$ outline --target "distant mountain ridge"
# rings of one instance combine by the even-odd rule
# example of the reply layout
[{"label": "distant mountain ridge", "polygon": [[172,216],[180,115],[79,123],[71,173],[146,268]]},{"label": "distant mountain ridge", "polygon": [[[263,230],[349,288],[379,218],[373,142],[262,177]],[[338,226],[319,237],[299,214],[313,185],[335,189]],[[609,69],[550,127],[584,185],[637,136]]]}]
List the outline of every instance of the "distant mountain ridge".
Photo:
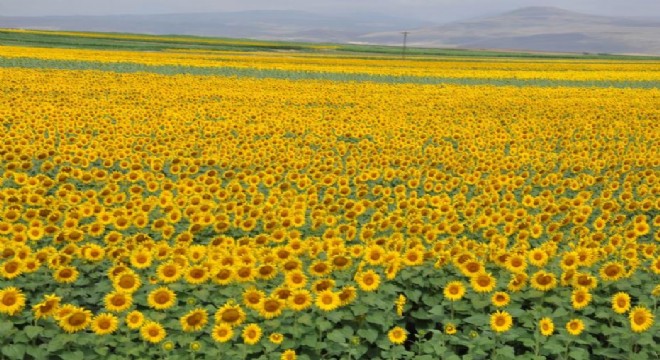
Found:
[{"label": "distant mountain ridge", "polygon": [[[421,28],[411,30],[408,38],[411,46],[474,48],[520,50],[554,52],[626,53],[647,54],[660,54],[660,19],[650,19],[619,17],[611,17],[583,14],[553,7],[528,7],[489,17]],[[391,44],[398,44],[400,36],[397,32],[369,33],[361,37],[361,41]]]},{"label": "distant mountain ridge", "polygon": [[660,19],[598,16],[579,13],[552,7],[526,7],[501,14],[439,25],[414,19],[371,14],[328,15],[299,11],[247,11],[237,12],[148,15],[17,17],[0,17],[0,27],[13,28],[166,34],[198,35],[294,41],[382,44],[400,46],[402,38],[401,31],[409,31],[408,42],[409,46],[481,49],[496,49],[553,52],[574,52],[660,55]]}]

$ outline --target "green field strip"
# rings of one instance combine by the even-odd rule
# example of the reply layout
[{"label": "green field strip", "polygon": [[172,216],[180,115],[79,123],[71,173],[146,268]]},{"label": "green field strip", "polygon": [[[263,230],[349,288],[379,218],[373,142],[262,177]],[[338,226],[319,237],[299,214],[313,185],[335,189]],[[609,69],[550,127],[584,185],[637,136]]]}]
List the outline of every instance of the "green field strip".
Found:
[{"label": "green field strip", "polygon": [[401,84],[442,85],[440,84],[467,85],[514,86],[521,87],[531,86],[538,87],[562,87],[635,88],[647,89],[660,88],[660,81],[590,81],[535,79],[504,79],[428,77],[384,75],[357,73],[346,73],[284,70],[225,67],[210,67],[159,65],[150,65],[134,63],[110,63],[87,61],[48,60],[29,58],[14,58],[0,57],[0,67],[7,68],[49,69],[62,70],[93,70],[123,73],[137,73],[141,72],[168,75],[178,75],[182,74],[208,76],[263,78],[295,80],[320,80],[350,82],[367,82]]}]

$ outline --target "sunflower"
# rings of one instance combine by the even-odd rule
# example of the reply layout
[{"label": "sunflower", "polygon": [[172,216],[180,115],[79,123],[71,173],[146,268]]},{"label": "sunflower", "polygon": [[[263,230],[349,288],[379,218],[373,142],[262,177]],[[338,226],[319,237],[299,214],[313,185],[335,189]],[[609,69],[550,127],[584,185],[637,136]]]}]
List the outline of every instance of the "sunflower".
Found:
[{"label": "sunflower", "polygon": [[402,344],[406,341],[407,337],[407,332],[404,328],[397,326],[393,328],[388,332],[388,337],[391,343],[398,345]]},{"label": "sunflower", "polygon": [[451,301],[457,301],[461,299],[465,295],[466,289],[462,281],[450,281],[446,286],[443,292],[445,298]]},{"label": "sunflower", "polygon": [[216,323],[223,323],[227,324],[232,327],[237,326],[243,323],[246,318],[246,314],[239,305],[235,304],[233,300],[230,300],[217,310],[214,316]]},{"label": "sunflower", "polygon": [[356,274],[355,278],[361,290],[369,292],[375,291],[379,287],[380,283],[380,277],[377,273],[370,269],[365,272],[361,272]]},{"label": "sunflower", "polygon": [[132,267],[138,269],[144,269],[150,267],[152,263],[153,259],[152,253],[146,249],[142,249],[135,251],[131,254],[130,258],[130,262]]},{"label": "sunflower", "polygon": [[528,259],[530,263],[534,266],[538,267],[542,267],[546,265],[549,259],[547,252],[542,249],[538,248],[537,248],[528,252]]},{"label": "sunflower", "polygon": [[296,360],[297,358],[297,356],[295,350],[291,349],[287,349],[289,350],[285,350],[281,355],[280,360]]},{"label": "sunflower", "polygon": [[241,335],[245,344],[252,345],[258,343],[262,335],[262,329],[258,324],[252,323],[245,326],[243,330]]},{"label": "sunflower", "polygon": [[592,298],[591,293],[587,290],[583,288],[579,288],[572,291],[571,298],[571,302],[574,309],[579,310],[584,308],[591,302]]},{"label": "sunflower", "polygon": [[10,287],[0,290],[0,312],[12,316],[22,311],[25,306],[26,297],[21,291],[21,290],[15,287]]},{"label": "sunflower", "polygon": [[489,273],[483,272],[474,276],[470,280],[471,285],[475,292],[482,293],[487,293],[492,291],[495,287],[497,282],[496,278]]},{"label": "sunflower", "polygon": [[197,285],[202,284],[209,280],[210,276],[210,273],[206,267],[202,265],[195,265],[188,268],[185,272],[185,280],[190,284]]},{"label": "sunflower", "polygon": [[68,333],[72,333],[77,332],[83,330],[89,326],[91,322],[92,316],[91,311],[78,307],[73,307],[69,313],[64,316],[60,316],[58,320],[59,325],[62,329]]},{"label": "sunflower", "polygon": [[510,302],[510,297],[506,292],[498,291],[499,292],[495,292],[491,298],[491,301],[494,306],[499,307],[503,307],[507,306]]},{"label": "sunflower", "polygon": [[60,297],[54,294],[44,295],[44,301],[33,306],[33,310],[35,318],[36,319],[44,318],[49,317],[54,315],[60,305],[61,299]]},{"label": "sunflower", "polygon": [[330,290],[325,290],[318,293],[316,297],[315,303],[316,307],[324,311],[328,312],[334,310],[340,306],[341,302],[338,294]]},{"label": "sunflower", "polygon": [[24,263],[16,259],[12,259],[5,262],[0,265],[0,276],[6,279],[12,279],[17,277],[23,273]]},{"label": "sunflower", "polygon": [[226,266],[220,266],[215,272],[211,279],[215,284],[222,285],[228,285],[233,281],[235,276],[233,268]]},{"label": "sunflower", "polygon": [[341,303],[340,306],[345,306],[351,303],[356,299],[357,295],[357,289],[353,286],[349,285],[342,288],[338,294]]},{"label": "sunflower", "polygon": [[583,331],[585,327],[584,322],[580,319],[572,319],[566,324],[566,328],[570,335],[576,335],[574,336],[580,335]]},{"label": "sunflower", "polygon": [[282,333],[276,332],[274,333],[272,333],[269,337],[269,341],[274,344],[281,344],[284,339],[284,335]]},{"label": "sunflower", "polygon": [[295,311],[301,311],[311,306],[312,302],[312,297],[311,293],[307,290],[303,289],[299,289],[293,291],[291,295],[287,301],[289,308]]},{"label": "sunflower", "polygon": [[176,301],[176,293],[170,289],[166,287],[161,287],[156,289],[149,293],[147,300],[148,306],[157,310],[164,310],[170,308],[175,305]]},{"label": "sunflower", "polygon": [[73,267],[69,266],[64,266],[59,268],[54,272],[53,276],[55,280],[59,283],[73,283],[78,279],[79,273],[77,269]]},{"label": "sunflower", "polygon": [[229,341],[233,338],[234,334],[233,328],[229,323],[216,323],[216,324],[213,328],[211,333],[213,340],[219,343],[224,343]]},{"label": "sunflower", "polygon": [[292,289],[302,288],[306,285],[308,280],[306,275],[302,271],[294,270],[295,271],[288,272],[285,277],[285,282],[286,286]]},{"label": "sunflower", "polygon": [[206,325],[208,321],[208,315],[205,309],[201,308],[197,308],[190,311],[185,315],[180,318],[180,323],[183,331],[188,332],[198,331],[202,329]]},{"label": "sunflower", "polygon": [[543,318],[539,321],[539,327],[540,331],[543,336],[549,336],[553,334],[554,330],[554,324],[551,318],[547,317]]},{"label": "sunflower", "polygon": [[498,311],[490,315],[490,321],[491,329],[498,333],[503,332],[509,331],[513,325],[513,321],[512,317],[508,312],[504,311]]},{"label": "sunflower", "polygon": [[146,321],[140,328],[140,332],[141,336],[144,340],[154,344],[162,341],[166,336],[166,331],[164,327],[160,323],[152,321]]},{"label": "sunflower", "polygon": [[156,274],[159,280],[165,283],[171,283],[177,281],[182,276],[183,272],[181,268],[177,263],[173,262],[168,262],[159,265],[156,270]]},{"label": "sunflower", "polygon": [[140,328],[143,324],[145,319],[143,314],[139,311],[138,310],[134,310],[126,315],[125,321],[127,326],[131,329],[134,330]]},{"label": "sunflower", "polygon": [[632,331],[638,333],[643,332],[649,329],[653,325],[654,321],[654,315],[650,310],[645,307],[641,306],[637,306],[631,310],[629,314],[630,323]]},{"label": "sunflower", "polygon": [[141,285],[141,281],[138,275],[129,270],[128,270],[119,274],[113,281],[113,285],[116,290],[127,293],[132,293],[136,291]]},{"label": "sunflower", "polygon": [[527,268],[527,264],[526,260],[524,256],[519,254],[511,254],[506,261],[505,266],[507,270],[513,273],[520,273],[525,272],[526,268]]},{"label": "sunflower", "polygon": [[96,316],[92,319],[91,327],[94,333],[98,335],[105,335],[110,334],[116,331],[118,327],[118,321],[117,317],[111,314],[107,313],[103,313]]},{"label": "sunflower", "polygon": [[243,299],[243,304],[249,308],[259,311],[257,310],[261,307],[261,303],[264,299],[266,297],[264,292],[253,287],[244,291],[242,295]]},{"label": "sunflower", "polygon": [[122,312],[126,310],[132,306],[133,300],[132,295],[130,294],[119,291],[114,291],[107,294],[104,298],[104,303],[105,307],[108,311],[115,312]]},{"label": "sunflower", "polygon": [[445,323],[444,330],[445,334],[449,335],[453,335],[456,334],[457,330],[455,324],[450,322],[446,324]]},{"label": "sunflower", "polygon": [[599,272],[600,278],[606,281],[615,281],[621,279],[625,275],[625,271],[624,267],[620,262],[612,261],[605,264],[600,268]]},{"label": "sunflower", "polygon": [[267,319],[271,319],[280,315],[285,307],[285,303],[286,302],[272,295],[265,299],[261,302],[261,306],[258,310],[259,314],[263,317]]},{"label": "sunflower", "polygon": [[530,284],[533,288],[542,291],[548,291],[552,289],[557,286],[557,281],[556,276],[552,273],[547,272],[543,270],[539,270],[531,276]]},{"label": "sunflower", "polygon": [[384,260],[385,250],[381,246],[377,245],[371,245],[364,249],[364,254],[363,258],[368,264],[373,266],[380,265]]}]

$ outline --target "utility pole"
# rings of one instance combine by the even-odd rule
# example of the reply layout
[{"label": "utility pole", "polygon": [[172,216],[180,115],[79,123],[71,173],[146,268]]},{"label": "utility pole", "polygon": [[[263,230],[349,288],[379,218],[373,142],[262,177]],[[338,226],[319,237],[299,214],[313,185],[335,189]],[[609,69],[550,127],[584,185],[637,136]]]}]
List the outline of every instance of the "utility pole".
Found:
[{"label": "utility pole", "polygon": [[407,37],[409,33],[408,31],[404,31],[402,32],[403,36],[403,40],[402,55],[402,59],[405,59],[406,48],[407,42]]}]

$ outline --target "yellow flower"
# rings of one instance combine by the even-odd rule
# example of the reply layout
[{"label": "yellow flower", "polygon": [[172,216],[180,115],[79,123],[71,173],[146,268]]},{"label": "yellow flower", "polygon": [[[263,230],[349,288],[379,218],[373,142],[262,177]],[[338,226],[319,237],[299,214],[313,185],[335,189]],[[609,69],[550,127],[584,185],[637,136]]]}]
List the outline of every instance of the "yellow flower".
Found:
[{"label": "yellow flower", "polygon": [[500,291],[495,293],[494,293],[491,299],[492,304],[497,307],[503,307],[507,306],[510,302],[510,297],[506,292],[502,292]]},{"label": "yellow flower", "polygon": [[551,318],[547,317],[543,318],[539,321],[539,327],[541,334],[545,336],[549,336],[553,334],[554,330],[554,324]]},{"label": "yellow flower", "polygon": [[258,311],[261,316],[267,319],[271,319],[280,315],[285,307],[285,302],[274,296],[270,296],[261,302],[261,306]]},{"label": "yellow flower", "polygon": [[108,313],[104,313],[96,316],[92,319],[91,327],[94,333],[98,335],[105,335],[110,334],[116,331],[118,327],[119,322],[116,316]]},{"label": "yellow flower", "polygon": [[455,324],[451,323],[447,323],[444,328],[445,332],[445,334],[449,335],[453,335],[456,334],[457,330]]},{"label": "yellow flower", "polygon": [[241,324],[245,321],[246,317],[245,313],[239,305],[230,300],[217,310],[215,314],[215,321],[221,323],[225,323],[232,327],[237,326]]},{"label": "yellow flower", "polygon": [[60,317],[58,320],[59,325],[62,329],[68,333],[72,333],[80,331],[86,329],[90,324],[92,319],[92,315],[91,311],[78,307],[73,307],[70,313],[65,316]]},{"label": "yellow flower", "polygon": [[59,283],[71,283],[75,282],[78,278],[79,274],[78,270],[73,267],[69,266],[59,267],[54,273],[53,276],[55,280]]},{"label": "yellow flower", "polygon": [[505,332],[510,330],[513,324],[513,320],[511,316],[508,312],[504,311],[498,311],[492,314],[491,313],[490,322],[491,328],[496,332]]},{"label": "yellow flower", "polygon": [[379,287],[380,283],[380,277],[377,273],[372,270],[367,270],[366,272],[362,272],[358,273],[355,277],[358,284],[361,290],[369,292],[375,291]]},{"label": "yellow flower", "polygon": [[631,305],[631,298],[627,293],[623,292],[617,292],[612,298],[612,310],[619,314],[624,314],[630,309]]},{"label": "yellow flower", "polygon": [[622,264],[618,262],[612,261],[602,266],[599,272],[600,277],[605,281],[615,281],[621,279],[625,274],[625,270]]},{"label": "yellow flower", "polygon": [[280,360],[296,360],[297,358],[297,356],[295,350],[289,349],[287,350],[285,350],[281,355]]},{"label": "yellow flower", "polygon": [[530,285],[535,289],[542,291],[548,291],[552,289],[557,286],[557,281],[556,276],[552,273],[547,272],[543,270],[539,270],[531,276]]},{"label": "yellow flower", "polygon": [[471,285],[475,292],[482,293],[487,293],[492,291],[495,287],[497,282],[495,277],[494,277],[489,273],[482,272],[472,277],[470,280]]},{"label": "yellow flower", "polygon": [[241,335],[245,344],[252,345],[258,343],[261,337],[262,333],[262,329],[257,324],[253,323],[245,326],[243,330]]},{"label": "yellow flower", "polygon": [[289,308],[295,311],[301,311],[306,309],[312,305],[312,295],[308,290],[300,289],[298,290],[294,290],[290,296],[287,301]]},{"label": "yellow flower", "polygon": [[162,325],[156,322],[152,321],[146,321],[140,329],[141,336],[144,340],[154,344],[162,341],[166,336],[166,331]]},{"label": "yellow flower", "polygon": [[461,281],[450,281],[446,286],[443,292],[445,298],[449,299],[451,301],[456,301],[460,300],[464,296],[466,291],[465,287]]},{"label": "yellow flower", "polygon": [[630,323],[632,331],[638,333],[643,332],[649,329],[653,325],[654,321],[654,315],[650,310],[645,307],[641,306],[637,306],[631,310],[629,315]]},{"label": "yellow flower", "polygon": [[276,333],[272,333],[269,337],[269,341],[273,343],[274,344],[281,344],[284,339],[284,337],[282,333],[274,332]]},{"label": "yellow flower", "polygon": [[395,300],[396,312],[398,316],[402,316],[403,314],[404,307],[406,303],[406,299],[405,295],[401,294],[400,294],[396,301]]},{"label": "yellow flower", "polygon": [[208,315],[205,309],[201,308],[197,308],[192,310],[185,315],[180,318],[180,323],[183,331],[188,332],[198,331],[202,329],[206,325],[208,321]]},{"label": "yellow flower", "polygon": [[221,322],[216,324],[213,328],[211,333],[213,340],[217,342],[222,343],[226,342],[232,339],[234,335],[234,332],[230,324]]},{"label": "yellow flower", "polygon": [[338,294],[330,290],[325,290],[318,293],[316,297],[315,304],[318,308],[324,311],[330,311],[334,310],[340,306],[341,302]]},{"label": "yellow flower", "polygon": [[590,303],[592,299],[592,295],[587,290],[583,288],[579,288],[572,291],[571,298],[572,305],[574,309],[579,310],[584,308]]},{"label": "yellow flower", "polygon": [[21,291],[21,290],[15,287],[8,287],[0,290],[0,312],[12,316],[22,311],[25,306],[26,297]]},{"label": "yellow flower", "polygon": [[176,301],[176,296],[175,292],[171,290],[166,287],[160,287],[150,292],[147,298],[148,306],[157,310],[164,310],[170,308],[175,305]]},{"label": "yellow flower", "polygon": [[48,317],[53,315],[57,310],[59,306],[61,301],[60,297],[54,294],[44,295],[44,301],[33,306],[33,311],[36,319]]},{"label": "yellow flower", "polygon": [[133,300],[132,296],[130,294],[119,291],[113,291],[108,294],[104,297],[104,301],[105,307],[108,311],[115,312],[122,312],[126,310],[131,307]]},{"label": "yellow flower", "polygon": [[393,328],[388,332],[388,337],[391,343],[398,345],[402,344],[406,341],[407,337],[407,331],[403,328],[397,326]]},{"label": "yellow flower", "polygon": [[135,310],[127,314],[125,319],[126,323],[129,328],[134,330],[139,328],[143,325],[144,321],[144,316],[139,310]]},{"label": "yellow flower", "polygon": [[566,328],[570,335],[576,335],[574,336],[580,335],[583,331],[585,327],[584,322],[580,319],[572,319],[566,324]]}]

